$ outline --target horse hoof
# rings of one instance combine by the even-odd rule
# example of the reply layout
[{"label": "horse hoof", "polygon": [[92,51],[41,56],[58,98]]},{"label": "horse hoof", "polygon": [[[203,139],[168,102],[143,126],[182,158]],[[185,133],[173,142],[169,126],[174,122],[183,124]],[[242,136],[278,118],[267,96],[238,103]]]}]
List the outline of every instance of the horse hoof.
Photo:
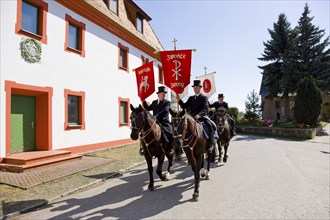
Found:
[{"label": "horse hoof", "polygon": [[195,201],[198,201],[199,197],[199,195],[194,193],[192,198],[194,202]]},{"label": "horse hoof", "polygon": [[205,177],[206,173],[205,169],[203,167],[200,172],[200,175],[203,179]]},{"label": "horse hoof", "polygon": [[170,173],[168,171],[165,175],[165,181],[168,181],[170,176]]},{"label": "horse hoof", "polygon": [[205,178],[207,180],[209,180],[210,179],[210,175],[209,171],[206,171]]},{"label": "horse hoof", "polygon": [[148,190],[151,192],[154,191],[154,186],[148,186]]},{"label": "horse hoof", "polygon": [[223,158],[223,162],[226,163],[227,162],[227,158]]}]

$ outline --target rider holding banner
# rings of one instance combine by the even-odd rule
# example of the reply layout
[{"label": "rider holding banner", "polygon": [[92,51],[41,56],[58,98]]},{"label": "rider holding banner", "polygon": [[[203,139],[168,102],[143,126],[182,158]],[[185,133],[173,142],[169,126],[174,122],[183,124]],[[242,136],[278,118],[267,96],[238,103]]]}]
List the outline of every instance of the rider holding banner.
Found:
[{"label": "rider holding banner", "polygon": [[213,125],[211,121],[208,117],[208,98],[202,94],[201,95],[201,90],[202,86],[200,80],[194,80],[193,87],[195,95],[189,97],[185,104],[177,93],[176,98],[181,108],[185,109],[189,109],[190,114],[198,121],[202,122],[203,121],[207,126],[209,130],[210,141],[210,145],[209,152],[212,152],[215,146],[214,139],[214,130]]},{"label": "rider holding banner", "polygon": [[152,105],[148,105],[146,101],[143,101],[143,107],[149,111],[153,110],[153,114],[156,119],[156,120],[160,125],[162,129],[162,134],[167,142],[169,143],[169,154],[172,155],[174,153],[172,144],[173,140],[172,135],[172,126],[169,119],[169,114],[170,102],[166,99],[165,98],[167,91],[165,86],[159,86],[158,89],[157,96],[158,94],[158,99],[154,100],[151,104]]}]

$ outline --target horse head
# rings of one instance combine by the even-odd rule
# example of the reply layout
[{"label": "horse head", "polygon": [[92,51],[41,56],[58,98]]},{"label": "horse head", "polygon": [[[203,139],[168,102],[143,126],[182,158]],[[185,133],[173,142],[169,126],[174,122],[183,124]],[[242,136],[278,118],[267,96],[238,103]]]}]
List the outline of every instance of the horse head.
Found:
[{"label": "horse head", "polygon": [[182,141],[185,140],[186,142],[186,136],[191,135],[191,133],[194,133],[196,126],[197,123],[193,116],[192,116],[187,112],[184,110],[178,113],[170,108],[170,114],[172,115],[172,119],[173,135],[174,141],[176,140],[180,142],[182,145]]},{"label": "horse head", "polygon": [[227,110],[224,108],[222,107],[218,109],[215,114],[215,123],[217,126],[218,132],[221,133],[225,127],[225,124],[227,119],[226,114],[227,116]]},{"label": "horse head", "polygon": [[139,106],[135,108],[131,103],[130,105],[131,113],[130,117],[131,125],[131,132],[130,136],[132,140],[137,140],[139,136],[139,132],[140,133],[144,126],[144,112],[142,107],[140,104]]},{"label": "horse head", "polygon": [[186,111],[184,110],[180,111],[182,112],[177,112],[173,110],[170,107],[170,113],[172,117],[173,136],[174,139],[181,139],[184,132],[185,131],[187,122],[186,121]]}]

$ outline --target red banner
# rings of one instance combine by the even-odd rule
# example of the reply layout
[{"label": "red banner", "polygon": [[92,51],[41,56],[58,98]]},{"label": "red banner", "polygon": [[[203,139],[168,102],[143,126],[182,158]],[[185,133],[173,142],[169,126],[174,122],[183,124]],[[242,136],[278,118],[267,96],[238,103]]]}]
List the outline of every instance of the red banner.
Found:
[{"label": "red banner", "polygon": [[155,92],[154,70],[153,69],[153,62],[149,62],[149,63],[135,69],[136,79],[137,83],[138,95],[140,97],[141,101],[143,101],[148,97],[154,92]]},{"label": "red banner", "polygon": [[184,90],[184,89],[190,82],[191,66],[192,50],[175,50],[173,51],[161,51],[160,53],[164,78],[164,84],[172,90],[177,94],[181,94]]}]

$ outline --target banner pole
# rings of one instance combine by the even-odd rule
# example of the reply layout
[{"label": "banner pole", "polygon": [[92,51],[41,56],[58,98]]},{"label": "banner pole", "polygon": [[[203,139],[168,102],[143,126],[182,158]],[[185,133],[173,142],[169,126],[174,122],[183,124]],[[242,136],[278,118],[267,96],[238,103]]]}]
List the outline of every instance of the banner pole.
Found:
[{"label": "banner pole", "polygon": [[180,108],[179,110],[180,105],[179,107],[179,102],[180,101],[176,100],[177,104],[177,117],[179,113],[179,112]]}]

